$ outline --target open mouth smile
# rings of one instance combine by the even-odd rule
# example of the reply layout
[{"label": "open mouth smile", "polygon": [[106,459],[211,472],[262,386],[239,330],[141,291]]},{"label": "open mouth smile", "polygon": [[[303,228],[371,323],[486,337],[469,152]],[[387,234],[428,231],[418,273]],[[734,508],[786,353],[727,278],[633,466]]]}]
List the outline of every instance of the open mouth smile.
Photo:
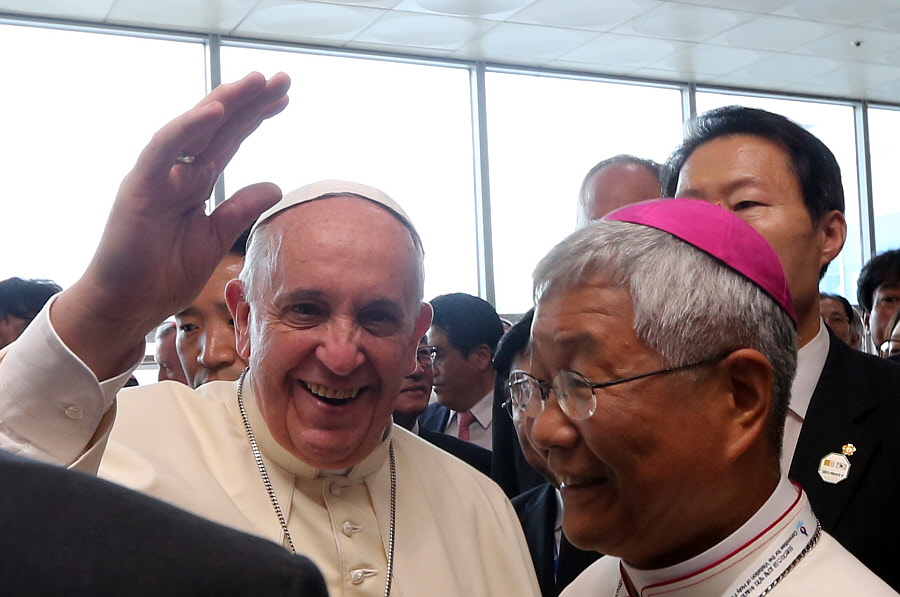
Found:
[{"label": "open mouth smile", "polygon": [[339,389],[333,388],[320,384],[305,382],[304,380],[303,384],[306,389],[317,398],[328,405],[337,406],[348,404],[356,398],[361,388],[345,389]]}]

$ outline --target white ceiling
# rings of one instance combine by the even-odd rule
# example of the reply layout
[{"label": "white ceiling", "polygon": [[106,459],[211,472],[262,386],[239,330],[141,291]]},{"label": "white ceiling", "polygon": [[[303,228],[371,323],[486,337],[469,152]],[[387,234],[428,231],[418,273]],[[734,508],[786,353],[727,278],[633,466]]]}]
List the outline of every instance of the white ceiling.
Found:
[{"label": "white ceiling", "polygon": [[900,0],[329,0],[0,0],[1,13],[283,41],[422,56],[482,61],[664,80],[900,103]]}]

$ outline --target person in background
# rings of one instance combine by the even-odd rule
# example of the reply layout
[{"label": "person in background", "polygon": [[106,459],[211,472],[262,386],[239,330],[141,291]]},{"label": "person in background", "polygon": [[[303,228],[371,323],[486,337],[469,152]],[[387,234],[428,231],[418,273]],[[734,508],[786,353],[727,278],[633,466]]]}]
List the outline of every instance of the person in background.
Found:
[{"label": "person in background", "polygon": [[0,282],[0,349],[16,340],[50,298],[62,290],[60,286],[50,280],[36,279],[24,279],[17,277],[12,277]]},{"label": "person in background", "polygon": [[417,351],[417,365],[412,374],[406,376],[400,390],[393,414],[394,423],[460,459],[487,476],[491,475],[491,452],[471,442],[466,442],[450,435],[429,430],[419,425],[417,417],[423,413],[428,406],[433,385],[433,349],[427,345],[426,337],[422,336]]},{"label": "person in background", "polygon": [[900,307],[900,248],[881,253],[868,261],[861,270],[857,282],[857,299],[863,311],[863,321],[877,350],[890,336],[891,330],[886,323]]},{"label": "person in background", "polygon": [[189,306],[174,315],[177,329],[176,345],[178,356],[185,373],[188,385],[194,388],[213,380],[236,381],[248,363],[238,353],[235,343],[234,321],[225,300],[225,288],[228,283],[239,276],[243,268],[249,234],[249,228],[241,234],[218,264],[198,295]]},{"label": "person in background", "polygon": [[603,160],[590,169],[583,180],[578,197],[578,226],[584,225],[591,221],[599,218],[620,207],[644,200],[658,198],[661,194],[661,165],[651,160],[623,154]]},{"label": "person in background", "polygon": [[[778,114],[740,106],[727,106],[700,115],[687,124],[685,142],[669,157],[663,182],[666,196],[699,198],[733,212],[759,232],[777,252],[786,274],[796,312],[799,348],[797,373],[792,387],[782,453],[782,471],[803,487],[825,530],[896,590],[900,587],[900,517],[880,517],[876,513],[892,510],[900,500],[900,480],[895,472],[900,453],[900,370],[882,359],[854,350],[831,334],[819,314],[819,284],[829,264],[839,255],[846,237],[843,185],[837,160],[824,143],[800,125]],[[826,463],[846,460],[848,474],[837,477],[828,474]]]},{"label": "person in background", "polygon": [[510,384],[515,384],[526,376],[530,367],[529,338],[534,312],[532,308],[509,331],[500,342],[495,357],[497,376],[495,395],[503,398],[505,413],[513,422],[523,457],[532,470],[545,479],[543,483],[511,499],[523,528],[535,568],[543,597],[557,597],[563,589],[600,556],[597,552],[581,550],[571,544],[562,528],[563,513],[558,481],[548,467],[546,460],[539,455],[527,437],[534,420],[516,407],[516,403],[510,399]]},{"label": "person in background", "polygon": [[856,331],[854,326],[855,312],[847,299],[837,294],[820,293],[820,313],[822,318],[835,335],[853,349],[858,350],[861,342],[861,337]]},{"label": "person in background", "polygon": [[165,322],[158,327],[155,333],[155,354],[154,359],[159,369],[157,381],[173,380],[187,385],[185,374],[177,353],[175,340],[177,331],[176,324],[172,322]]},{"label": "person in background", "polygon": [[434,350],[434,391],[438,401],[430,405],[419,418],[420,425],[429,430],[445,433],[476,444],[490,451],[492,443],[494,369],[492,359],[497,344],[503,333],[502,322],[493,307],[481,298],[463,293],[452,293],[437,297],[430,302],[435,315],[427,336],[429,344]]}]

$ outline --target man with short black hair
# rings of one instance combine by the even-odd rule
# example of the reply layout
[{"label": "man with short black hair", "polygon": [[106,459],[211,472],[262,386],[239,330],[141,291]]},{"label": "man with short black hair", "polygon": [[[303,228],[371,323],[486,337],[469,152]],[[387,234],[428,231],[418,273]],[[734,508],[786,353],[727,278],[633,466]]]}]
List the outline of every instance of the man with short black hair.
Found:
[{"label": "man with short black hair", "polygon": [[427,429],[418,424],[418,418],[428,407],[433,385],[434,374],[433,369],[433,348],[427,345],[427,337],[422,337],[417,350],[417,362],[415,370],[404,378],[393,413],[393,422],[430,443],[455,456],[487,476],[491,475],[492,452],[473,443],[461,440],[456,437]]},{"label": "man with short black hair", "polygon": [[228,283],[239,276],[243,268],[250,230],[246,229],[238,238],[216,267],[199,294],[188,307],[174,315],[177,328],[176,348],[189,385],[194,388],[208,382],[217,380],[236,381],[248,364],[236,350],[235,343],[234,322],[225,299],[225,288]]},{"label": "man with short black hair", "polygon": [[[730,210],[762,234],[777,253],[784,268],[796,311],[799,349],[797,374],[792,387],[782,455],[782,470],[803,486],[825,530],[895,589],[900,587],[900,517],[883,515],[900,504],[900,481],[895,471],[900,454],[900,369],[878,358],[853,350],[830,333],[820,317],[819,283],[829,263],[840,253],[846,236],[843,189],[839,167],[833,153],[814,135],[783,116],[752,108],[729,106],[705,113],[689,122],[684,143],[669,158],[663,181],[665,196],[696,197]],[[842,474],[830,475],[829,462],[843,465]]]},{"label": "man with short black hair", "polygon": [[515,407],[515,402],[511,399],[509,383],[530,369],[531,356],[529,346],[530,334],[534,313],[532,308],[505,334],[498,346],[494,361],[497,377],[495,388],[495,398],[503,401],[503,416],[511,420],[515,437],[515,459],[522,458],[526,466],[542,482],[515,496],[511,500],[523,527],[543,597],[555,597],[601,555],[595,552],[578,549],[566,537],[562,527],[563,513],[558,481],[549,468],[548,464],[536,450],[528,438],[534,419]]},{"label": "man with short black hair", "polygon": [[4,347],[17,339],[49,299],[54,295],[62,290],[60,286],[50,280],[34,279],[24,279],[17,277],[13,277],[0,282],[0,348]]},{"label": "man with short black hair", "polygon": [[862,268],[857,283],[857,299],[863,311],[864,323],[868,329],[873,343],[877,350],[890,336],[891,330],[886,328],[891,317],[900,307],[900,248],[883,252],[869,260]]},{"label": "man with short black hair", "polygon": [[820,313],[823,320],[835,335],[853,349],[859,349],[861,337],[855,328],[856,315],[850,302],[841,295],[830,293],[820,293]]},{"label": "man with short black hair", "polygon": [[488,449],[492,448],[492,424],[494,369],[492,362],[494,351],[503,333],[502,323],[494,308],[481,298],[463,293],[452,293],[437,297],[430,302],[434,313],[432,324],[427,334],[429,345],[434,348],[434,391],[438,401],[430,406],[419,418],[420,425],[430,430],[450,434]]}]

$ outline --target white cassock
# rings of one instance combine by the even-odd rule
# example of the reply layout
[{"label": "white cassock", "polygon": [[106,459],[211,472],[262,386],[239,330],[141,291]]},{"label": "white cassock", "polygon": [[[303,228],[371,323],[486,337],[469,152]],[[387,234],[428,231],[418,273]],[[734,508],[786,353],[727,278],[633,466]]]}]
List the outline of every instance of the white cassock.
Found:
[{"label": "white cassock", "polygon": [[[249,383],[245,382],[243,399],[272,484],[297,551],[310,557],[321,569],[332,597],[380,596],[384,593],[390,518],[390,470],[387,447],[393,442],[396,460],[397,483],[394,570],[391,595],[405,597],[457,597],[538,596],[539,590],[525,539],[512,506],[495,483],[461,461],[396,426],[370,456],[345,475],[325,475],[291,456],[273,440],[261,418]],[[100,475],[213,520],[285,545],[282,530],[252,454],[237,403],[236,382],[212,382],[194,390],[175,381],[122,390],[114,408],[103,407],[128,377],[128,372],[99,385],[92,373],[59,341],[44,312],[29,327],[33,329],[0,360],[0,414],[3,449],[94,471],[100,458]]]},{"label": "white cassock", "polygon": [[777,489],[756,515],[727,539],[691,560],[662,570],[636,570],[614,557],[603,557],[589,567],[564,590],[560,597],[630,597],[623,579],[626,575],[638,592],[631,597],[756,597],[764,594],[768,597],[890,597],[898,594],[870,571],[828,534],[820,531],[816,538],[816,520],[805,494],[783,477]]}]

